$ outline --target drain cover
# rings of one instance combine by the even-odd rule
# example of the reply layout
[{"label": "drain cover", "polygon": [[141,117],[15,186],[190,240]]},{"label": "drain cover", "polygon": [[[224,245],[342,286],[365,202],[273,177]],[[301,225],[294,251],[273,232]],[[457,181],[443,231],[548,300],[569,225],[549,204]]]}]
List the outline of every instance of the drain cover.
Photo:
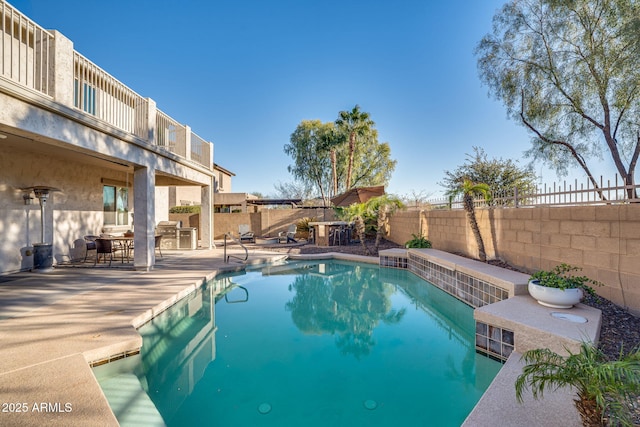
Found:
[{"label": "drain cover", "polygon": [[263,403],[258,406],[258,412],[261,414],[268,414],[271,410],[272,408],[270,404],[266,403]]},{"label": "drain cover", "polygon": [[377,402],[374,400],[366,400],[364,403],[364,407],[369,410],[373,410],[377,408]]}]

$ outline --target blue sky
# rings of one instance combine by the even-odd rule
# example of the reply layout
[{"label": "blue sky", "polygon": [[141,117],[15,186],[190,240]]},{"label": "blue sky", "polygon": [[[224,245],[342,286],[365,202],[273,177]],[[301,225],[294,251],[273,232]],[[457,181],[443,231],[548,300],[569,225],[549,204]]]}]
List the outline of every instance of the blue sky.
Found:
[{"label": "blue sky", "polygon": [[[160,109],[214,144],[215,162],[236,174],[232,182],[234,192],[260,192],[267,196],[275,194],[274,183],[293,181],[286,168],[292,161],[282,150],[298,123],[305,119],[336,120],[339,111],[358,105],[375,120],[380,142],[390,142],[392,158],[399,162],[386,191],[400,196],[417,193],[436,197],[442,193],[441,181],[445,170],[454,170],[477,145],[483,147],[490,157],[518,159],[521,165],[528,163],[521,155],[529,147],[529,137],[523,128],[508,119],[502,104],[489,98],[478,77],[474,49],[482,36],[491,30],[491,19],[504,0],[402,0],[396,1],[362,0],[322,1],[288,0],[222,0],[177,2],[162,0],[15,0],[9,2],[44,28],[58,30],[72,41],[76,50],[144,97],[153,98]],[[537,173],[551,174],[537,167]]]}]

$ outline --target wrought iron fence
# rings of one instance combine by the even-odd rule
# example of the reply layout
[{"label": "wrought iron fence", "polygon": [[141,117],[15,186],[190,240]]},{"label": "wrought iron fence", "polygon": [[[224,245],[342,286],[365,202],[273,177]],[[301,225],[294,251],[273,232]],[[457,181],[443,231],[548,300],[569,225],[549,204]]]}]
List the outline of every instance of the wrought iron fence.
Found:
[{"label": "wrought iron fence", "polygon": [[[609,180],[605,181],[601,176],[598,184],[594,184],[589,180],[585,183],[578,183],[577,179],[572,183],[561,183],[545,184],[527,191],[518,191],[518,189],[491,192],[487,198],[480,196],[474,198],[474,207],[514,208],[536,206],[602,205],[634,203],[640,203],[639,191],[640,185],[636,184],[627,184],[617,174],[613,181]],[[463,209],[463,201],[461,197],[455,199],[443,198],[430,200],[420,209]]]}]

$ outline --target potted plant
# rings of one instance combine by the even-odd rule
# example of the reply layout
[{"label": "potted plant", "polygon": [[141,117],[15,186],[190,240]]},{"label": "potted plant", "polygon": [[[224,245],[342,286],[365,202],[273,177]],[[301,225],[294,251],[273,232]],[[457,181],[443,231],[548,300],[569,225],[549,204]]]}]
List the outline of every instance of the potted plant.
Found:
[{"label": "potted plant", "polygon": [[579,353],[562,356],[548,349],[536,349],[525,352],[521,358],[526,364],[515,384],[517,401],[521,403],[523,399],[523,392],[530,388],[534,399],[542,398],[544,391],[570,386],[576,391],[578,397],[574,402],[585,426],[600,426],[604,425],[633,426],[632,410],[636,396],[640,391],[640,347],[627,354],[621,352],[617,360],[608,360],[605,354],[593,344],[583,342]]},{"label": "potted plant", "polygon": [[531,275],[529,279],[528,288],[530,295],[536,299],[542,305],[554,308],[569,308],[581,301],[584,297],[585,292],[591,295],[595,295],[595,291],[591,285],[601,287],[602,283],[584,276],[576,276],[571,273],[582,269],[580,268],[563,263],[550,270],[540,270]]}]

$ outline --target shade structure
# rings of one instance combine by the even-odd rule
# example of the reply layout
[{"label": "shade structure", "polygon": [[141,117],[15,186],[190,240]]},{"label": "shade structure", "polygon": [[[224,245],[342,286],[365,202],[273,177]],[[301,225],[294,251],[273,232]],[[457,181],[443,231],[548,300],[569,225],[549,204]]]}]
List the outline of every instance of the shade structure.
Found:
[{"label": "shade structure", "polygon": [[372,187],[360,187],[351,189],[331,199],[332,204],[337,207],[346,207],[356,203],[363,203],[374,197],[377,197],[385,194],[384,186],[374,186]]}]

